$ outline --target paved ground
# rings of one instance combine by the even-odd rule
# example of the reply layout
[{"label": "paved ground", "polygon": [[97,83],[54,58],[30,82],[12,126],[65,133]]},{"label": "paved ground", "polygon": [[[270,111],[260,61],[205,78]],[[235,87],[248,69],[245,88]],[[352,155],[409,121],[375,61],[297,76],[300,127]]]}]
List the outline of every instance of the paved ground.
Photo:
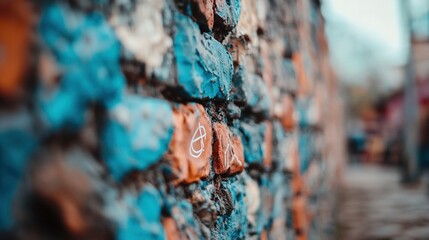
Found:
[{"label": "paved ground", "polygon": [[403,240],[418,239],[429,240],[429,199],[426,193],[426,188],[424,184],[418,186],[405,188],[398,184],[399,175],[396,170],[371,166],[363,167],[352,167],[347,170],[345,176],[345,182],[339,198],[337,225],[338,229],[337,240],[382,240],[386,239]]}]

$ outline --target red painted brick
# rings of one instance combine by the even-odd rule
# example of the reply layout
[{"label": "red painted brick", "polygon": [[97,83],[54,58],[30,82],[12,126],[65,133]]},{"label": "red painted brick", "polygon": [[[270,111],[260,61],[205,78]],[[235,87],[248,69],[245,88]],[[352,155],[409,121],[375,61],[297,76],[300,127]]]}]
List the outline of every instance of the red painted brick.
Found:
[{"label": "red painted brick", "polygon": [[228,128],[224,123],[215,123],[213,127],[214,129],[214,134],[215,138],[213,147],[214,149],[214,158],[213,160],[214,170],[216,174],[234,174],[240,172],[244,169],[244,157],[243,146],[239,137],[235,136],[232,136],[232,134]]},{"label": "red painted brick", "polygon": [[175,128],[170,146],[170,152],[167,157],[171,160],[172,166],[178,178],[175,183],[183,182],[188,183],[200,180],[200,179],[208,176],[210,169],[210,157],[212,153],[212,135],[211,122],[202,105],[196,104],[188,104],[186,105],[182,105],[178,108],[174,109],[174,122]]}]

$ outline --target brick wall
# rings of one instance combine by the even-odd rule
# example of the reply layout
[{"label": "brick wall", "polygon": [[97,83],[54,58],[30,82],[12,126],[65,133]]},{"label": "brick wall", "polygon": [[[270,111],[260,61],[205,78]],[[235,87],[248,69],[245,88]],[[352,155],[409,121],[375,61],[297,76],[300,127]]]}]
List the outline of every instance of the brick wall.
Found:
[{"label": "brick wall", "polygon": [[335,201],[335,187],[339,180],[344,157],[343,146],[342,105],[334,75],[330,67],[319,0],[312,0],[87,0],[47,1],[35,3],[24,1],[5,1],[0,3],[0,68],[1,72],[0,97],[0,227],[3,237],[22,239],[312,239],[331,239],[333,235],[333,212]]}]

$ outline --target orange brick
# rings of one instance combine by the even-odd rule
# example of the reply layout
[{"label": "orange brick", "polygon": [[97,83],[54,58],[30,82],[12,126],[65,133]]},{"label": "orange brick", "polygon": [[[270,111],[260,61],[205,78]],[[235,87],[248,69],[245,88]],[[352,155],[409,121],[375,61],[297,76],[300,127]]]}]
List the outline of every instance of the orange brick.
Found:
[{"label": "orange brick", "polygon": [[278,114],[278,118],[279,118],[282,125],[285,130],[292,131],[296,125],[296,123],[294,117],[294,106],[292,97],[289,95],[283,95],[281,99],[281,108]]},{"label": "orange brick", "polygon": [[169,240],[177,240],[181,239],[180,233],[177,225],[175,221],[172,217],[162,218],[162,223],[164,227],[166,234],[166,239]]},{"label": "orange brick", "polygon": [[214,134],[215,138],[213,147],[214,151],[214,158],[213,160],[214,170],[216,174],[234,174],[240,172],[244,169],[244,157],[243,146],[240,138],[236,136],[232,136],[232,134],[228,128],[225,123],[215,123],[213,127],[214,129]]},{"label": "orange brick", "polygon": [[273,142],[273,126],[271,122],[267,122],[266,127],[265,138],[265,142],[264,165],[267,167],[271,167],[272,163]]},{"label": "orange brick", "polygon": [[188,183],[194,182],[208,176],[210,169],[210,158],[212,154],[212,135],[211,122],[202,105],[196,104],[187,104],[173,110],[174,118],[174,124],[175,128],[170,146],[170,152],[167,157],[170,159],[172,166],[178,178],[175,183],[183,182]]},{"label": "orange brick", "polygon": [[0,4],[0,70],[1,74],[0,81],[0,95],[10,98],[22,96],[24,75],[28,66],[28,54],[30,46],[31,36],[30,38],[34,15],[31,6],[28,1],[2,1]]},{"label": "orange brick", "polygon": [[307,215],[306,210],[306,203],[305,198],[301,196],[294,199],[292,204],[293,214],[293,223],[294,229],[299,231],[302,235],[306,236],[306,230],[308,227]]}]

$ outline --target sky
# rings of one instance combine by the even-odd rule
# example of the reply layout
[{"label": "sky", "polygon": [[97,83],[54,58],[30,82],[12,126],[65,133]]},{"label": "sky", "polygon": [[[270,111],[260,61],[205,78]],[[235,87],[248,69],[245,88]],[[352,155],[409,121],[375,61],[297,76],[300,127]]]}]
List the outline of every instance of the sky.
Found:
[{"label": "sky", "polygon": [[[409,47],[408,42],[409,36],[405,28],[404,17],[400,2],[402,0],[324,0],[323,13],[326,19],[327,25],[327,33],[330,46],[331,56],[331,60],[338,75],[343,82],[354,84],[365,84],[368,78],[375,75],[381,79],[387,79],[379,82],[383,89],[390,90],[397,88],[402,83],[402,75],[397,69],[406,62]],[[408,0],[411,1],[423,1],[421,0]]]},{"label": "sky", "polygon": [[379,80],[381,86],[388,91],[397,89],[402,83],[403,79],[400,67],[407,63],[409,48],[409,35],[406,27],[403,3],[407,3],[411,12],[411,16],[418,18],[429,11],[429,0],[324,0],[322,9],[326,22],[326,31],[330,47],[331,57],[331,61],[340,79],[346,83],[361,85],[367,83],[367,79],[374,77]]},{"label": "sky", "polygon": [[327,3],[330,8],[330,14],[329,18],[333,18],[342,19],[355,28],[355,31],[359,32],[368,42],[370,44],[375,44],[380,45],[379,52],[378,54],[384,55],[388,61],[392,61],[392,63],[399,63],[404,62],[408,45],[406,39],[408,36],[404,33],[403,20],[399,0],[328,0]]}]

